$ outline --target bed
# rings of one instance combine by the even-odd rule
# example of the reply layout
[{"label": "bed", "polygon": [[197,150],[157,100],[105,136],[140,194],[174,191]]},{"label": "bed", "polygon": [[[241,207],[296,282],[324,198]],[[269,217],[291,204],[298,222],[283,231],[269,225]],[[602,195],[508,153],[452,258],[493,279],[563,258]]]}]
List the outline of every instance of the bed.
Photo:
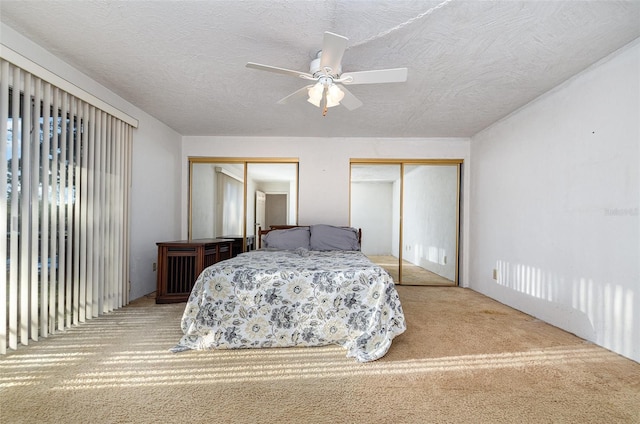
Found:
[{"label": "bed", "polygon": [[340,345],[346,349],[347,355],[361,362],[377,360],[387,353],[394,337],[404,332],[406,327],[403,311],[393,280],[385,270],[371,262],[360,250],[361,232],[352,228],[323,225],[314,225],[306,227],[289,227],[264,231],[258,236],[263,248],[244,253],[206,268],[198,277],[187,302],[181,322],[183,336],[173,351],[218,349]]}]

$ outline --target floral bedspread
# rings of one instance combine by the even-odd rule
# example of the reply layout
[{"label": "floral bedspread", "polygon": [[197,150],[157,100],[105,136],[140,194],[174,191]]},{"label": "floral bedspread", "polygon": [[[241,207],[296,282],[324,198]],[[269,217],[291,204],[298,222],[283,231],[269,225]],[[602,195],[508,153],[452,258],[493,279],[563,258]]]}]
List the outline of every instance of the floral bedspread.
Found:
[{"label": "floral bedspread", "polygon": [[172,350],[281,347],[337,344],[347,348],[347,357],[354,357],[361,362],[372,361],[380,358],[386,354],[394,337],[404,332],[406,327],[402,307],[392,279],[384,269],[374,264],[362,252],[350,251],[319,252],[300,249],[293,251],[252,251],[213,265],[204,270],[196,281],[182,317],[181,326],[184,336]]}]

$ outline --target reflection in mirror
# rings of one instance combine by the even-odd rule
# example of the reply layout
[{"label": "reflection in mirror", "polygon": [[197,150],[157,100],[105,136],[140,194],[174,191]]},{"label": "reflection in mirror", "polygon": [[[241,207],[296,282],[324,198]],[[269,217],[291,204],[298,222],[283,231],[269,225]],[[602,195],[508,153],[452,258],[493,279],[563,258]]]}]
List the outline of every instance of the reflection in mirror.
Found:
[{"label": "reflection in mirror", "polygon": [[371,260],[386,269],[397,283],[411,285],[457,285],[459,181],[460,166],[458,162],[427,161],[423,163],[387,162],[358,163],[354,161],[351,165],[351,183],[350,222],[352,226],[362,228],[363,233],[361,249]]},{"label": "reflection in mirror", "polygon": [[293,159],[276,159],[272,162],[265,161],[253,162],[243,159],[227,158],[220,160],[213,158],[191,158],[190,162],[189,209],[189,239],[218,238],[234,238],[234,254],[256,248],[257,227],[267,228],[271,225],[297,225],[298,189],[298,161]]},{"label": "reflection in mirror", "polygon": [[297,225],[297,201],[298,190],[297,185],[298,163],[247,163],[247,235],[254,235],[258,234],[258,228],[268,229],[271,225]]},{"label": "reflection in mirror", "polygon": [[363,235],[361,249],[371,260],[386,269],[391,275],[395,282],[399,282],[399,237],[400,185],[401,169],[400,164],[351,164],[351,212],[350,220],[351,226],[362,229]]},{"label": "reflection in mirror", "polygon": [[403,197],[402,274],[402,283],[414,285],[452,285],[456,283],[457,277],[458,188],[458,165],[440,165],[420,164],[420,165],[404,165]]},{"label": "reflection in mirror", "polygon": [[244,163],[216,163],[194,162],[191,166],[190,200],[191,204],[190,223],[190,239],[215,238],[226,236],[242,237],[243,232],[244,204],[243,200],[244,186]]}]

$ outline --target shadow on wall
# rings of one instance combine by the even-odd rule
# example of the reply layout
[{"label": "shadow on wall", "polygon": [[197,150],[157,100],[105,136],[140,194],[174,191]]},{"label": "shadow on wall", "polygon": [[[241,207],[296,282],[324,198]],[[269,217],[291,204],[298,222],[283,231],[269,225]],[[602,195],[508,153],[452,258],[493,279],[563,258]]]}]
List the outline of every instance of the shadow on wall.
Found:
[{"label": "shadow on wall", "polygon": [[498,284],[519,293],[526,295],[531,299],[547,303],[536,308],[538,317],[604,347],[629,357],[633,355],[633,348],[639,341],[634,333],[634,291],[609,283],[602,284],[585,277],[577,277],[570,280],[566,277],[531,266],[498,261],[495,278]]}]

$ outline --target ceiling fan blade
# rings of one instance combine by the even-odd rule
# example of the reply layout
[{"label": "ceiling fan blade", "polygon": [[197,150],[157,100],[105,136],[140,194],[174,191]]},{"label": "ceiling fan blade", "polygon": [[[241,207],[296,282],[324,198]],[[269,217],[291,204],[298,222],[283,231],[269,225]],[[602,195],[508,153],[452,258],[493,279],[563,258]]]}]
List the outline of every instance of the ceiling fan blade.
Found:
[{"label": "ceiling fan blade", "polygon": [[283,98],[276,103],[281,104],[287,104],[293,101],[297,101],[304,98],[308,97],[308,89],[314,85],[309,85],[302,88]]},{"label": "ceiling fan blade", "polygon": [[348,38],[329,32],[325,32],[324,35],[322,51],[320,65],[320,69],[330,68],[330,74],[336,74],[340,72],[342,58],[347,46]]},{"label": "ceiling fan blade", "polygon": [[408,72],[407,68],[393,68],[395,69],[373,70],[369,71],[351,72],[343,73],[340,78],[342,84],[364,84],[387,83],[405,82],[407,79]]},{"label": "ceiling fan blade", "polygon": [[350,111],[358,108],[364,104],[349,91],[343,86],[339,88],[344,92],[344,96],[340,103]]},{"label": "ceiling fan blade", "polygon": [[257,64],[259,63],[248,62],[246,65],[247,68],[249,68],[266,71],[283,74],[286,75],[290,75],[299,77],[303,77],[312,78],[312,75],[306,72],[301,72],[267,65]]}]

